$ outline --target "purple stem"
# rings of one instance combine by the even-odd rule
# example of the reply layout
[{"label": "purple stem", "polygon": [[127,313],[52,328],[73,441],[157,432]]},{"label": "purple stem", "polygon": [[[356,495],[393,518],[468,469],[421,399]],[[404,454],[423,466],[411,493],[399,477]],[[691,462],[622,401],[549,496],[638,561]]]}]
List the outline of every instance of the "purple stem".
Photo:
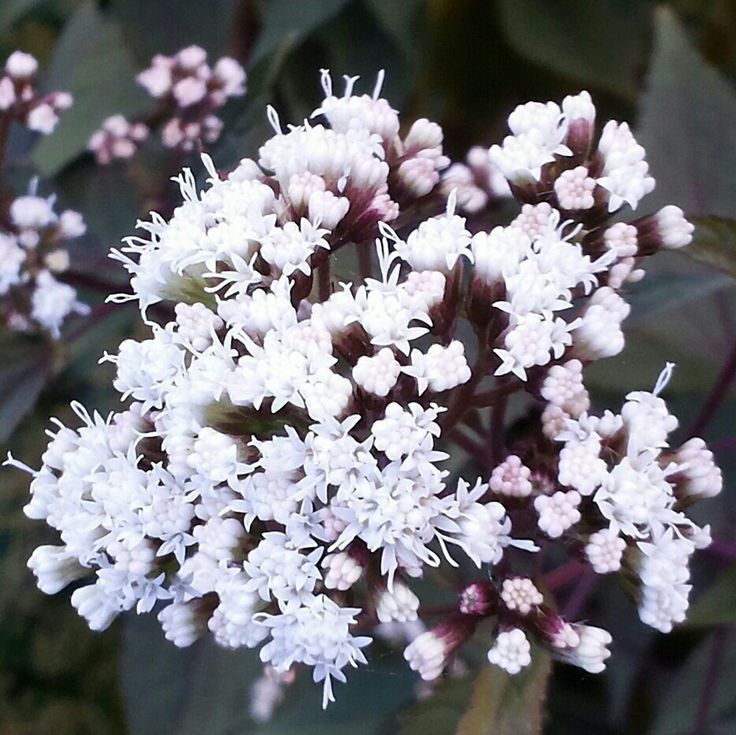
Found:
[{"label": "purple stem", "polygon": [[736,436],[731,436],[712,443],[709,443],[709,447],[714,453],[718,453],[730,451],[736,449]]},{"label": "purple stem", "polygon": [[729,632],[727,626],[718,626],[715,631],[708,666],[703,684],[696,720],[693,730],[693,735],[705,735],[709,732],[708,723],[708,717],[718,684],[719,675],[723,659],[726,641]]},{"label": "purple stem", "polygon": [[704,551],[710,555],[719,557],[731,561],[736,561],[736,544],[728,540],[714,538],[711,543]]},{"label": "purple stem", "polygon": [[564,608],[564,615],[566,619],[575,619],[580,615],[595,585],[595,574],[591,568],[584,567],[576,586],[567,601]]},{"label": "purple stem", "polygon": [[363,281],[372,277],[372,247],[367,243],[360,243],[356,245],[358,258],[359,272],[360,276]]},{"label": "purple stem", "polygon": [[502,394],[491,408],[490,431],[490,444],[491,448],[490,457],[490,466],[494,467],[502,461],[504,454],[504,430],[505,416],[508,400],[508,395]]},{"label": "purple stem", "polygon": [[697,416],[687,432],[688,437],[701,435],[715,414],[724,398],[733,380],[736,376],[736,344],[729,354],[710,392],[704,402]]},{"label": "purple stem", "polygon": [[477,460],[484,466],[488,463],[488,453],[487,449],[467,435],[457,429],[454,429],[449,432],[448,438]]},{"label": "purple stem", "polygon": [[544,584],[552,593],[580,577],[586,566],[576,560],[571,560],[547,573],[544,577]]}]

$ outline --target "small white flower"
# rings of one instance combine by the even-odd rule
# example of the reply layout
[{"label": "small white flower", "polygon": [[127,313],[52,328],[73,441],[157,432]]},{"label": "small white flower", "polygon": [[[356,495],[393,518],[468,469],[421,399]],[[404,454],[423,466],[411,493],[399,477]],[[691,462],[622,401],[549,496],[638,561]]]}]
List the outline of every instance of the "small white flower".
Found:
[{"label": "small white flower", "polygon": [[472,252],[470,246],[471,236],[465,227],[465,219],[448,211],[448,214],[428,219],[421,223],[419,227],[411,233],[405,242],[399,241],[396,246],[396,250],[404,260],[410,264],[415,271],[430,270],[450,272],[462,256],[472,261]]},{"label": "small white flower", "polygon": [[405,624],[417,620],[417,613],[420,602],[418,597],[403,583],[395,581],[391,590],[385,588],[380,591],[376,607],[376,615],[382,623],[396,622]]},{"label": "small white flower", "polygon": [[32,108],[28,114],[27,119],[28,128],[46,135],[51,134],[57,125],[59,118],[54,108],[50,104],[40,103]]},{"label": "small white flower", "polygon": [[605,246],[611,251],[615,253],[617,257],[622,258],[630,257],[636,255],[638,250],[638,236],[636,227],[623,222],[617,222],[605,230],[603,236]]},{"label": "small white flower", "polygon": [[381,397],[385,397],[395,385],[400,373],[401,367],[393,352],[388,346],[378,351],[375,356],[363,356],[359,358],[352,372],[352,377],[356,384],[366,391]]},{"label": "small white flower", "polygon": [[601,439],[597,434],[593,433],[582,441],[568,441],[559,453],[558,479],[562,485],[573,488],[578,491],[584,496],[589,496],[603,483],[607,476],[608,469],[604,460],[600,458],[601,446]]},{"label": "small white flower", "polygon": [[515,611],[524,616],[528,615],[535,608],[543,603],[543,596],[533,583],[531,579],[523,577],[512,577],[504,580],[501,591],[501,598],[508,609]]},{"label": "small white flower", "polygon": [[487,657],[489,662],[499,667],[511,675],[517,674],[531,663],[531,646],[523,630],[516,628],[499,633],[492,648],[488,652]]},{"label": "small white flower", "polygon": [[360,663],[367,663],[361,649],[370,643],[370,638],[352,635],[349,630],[360,610],[355,608],[342,608],[324,595],[310,598],[307,604],[290,613],[278,615],[262,615],[259,620],[260,624],[268,628],[272,638],[261,650],[260,656],[262,661],[270,663],[277,672],[285,672],[295,663],[303,663],[313,667],[315,682],[324,681],[323,694],[323,708],[334,699],[332,688],[332,677],[343,683],[346,679],[343,669],[348,665],[355,667]]},{"label": "small white flower", "polygon": [[640,200],[654,189],[654,180],[648,173],[648,165],[644,159],[645,153],[643,148],[636,142],[627,124],[610,121],[604,127],[600,139],[598,149],[604,159],[603,176],[597,179],[598,185],[609,191],[608,207],[610,212],[618,210],[626,203],[635,210]]},{"label": "small white flower", "polygon": [[353,586],[363,574],[364,568],[349,553],[343,552],[337,552],[325,556],[320,563],[323,570],[324,584],[327,589],[346,590]]},{"label": "small white flower", "polygon": [[589,301],[581,319],[576,326],[572,334],[576,353],[581,359],[594,360],[613,356],[621,352],[624,346],[624,337],[620,325],[629,313],[630,307],[621,297],[608,287],[604,287],[597,290]]},{"label": "small white flower", "polygon": [[250,579],[245,586],[246,590],[255,591],[265,601],[269,601],[273,598],[278,602],[282,611],[287,612],[293,610],[310,598],[317,582],[321,577],[317,564],[323,552],[321,546],[303,554],[301,549],[293,546],[288,536],[279,532],[267,532],[254,550],[250,552],[244,564],[244,568]]},{"label": "small white flower", "polygon": [[678,476],[676,483],[678,495],[689,499],[714,497],[720,493],[723,487],[723,480],[721,470],[715,463],[713,454],[706,446],[703,440],[699,438],[692,438],[683,444],[675,453],[674,460],[678,465]]},{"label": "small white flower", "polygon": [[418,391],[420,395],[428,389],[433,392],[440,392],[448,390],[465,383],[471,378],[471,370],[466,361],[463,343],[453,339],[446,347],[439,344],[433,344],[426,353],[422,353],[418,350],[412,350],[410,366],[400,367],[401,371],[413,377],[417,380]]},{"label": "small white flower", "polygon": [[532,492],[532,485],[530,481],[531,470],[523,464],[520,458],[515,455],[509,455],[504,461],[493,469],[489,481],[489,487],[495,494],[511,497],[528,497]]},{"label": "small white flower", "polygon": [[486,284],[492,284],[503,280],[517,273],[521,262],[531,254],[531,241],[526,233],[520,227],[496,227],[490,233],[480,232],[474,235],[471,240],[471,249],[473,256],[473,274]]},{"label": "small white flower", "polygon": [[162,627],[165,638],[178,647],[188,647],[201,637],[206,630],[206,617],[201,608],[195,601],[186,603],[172,603],[161,609],[157,617]]},{"label": "small white flower", "polygon": [[570,360],[563,364],[551,366],[543,382],[540,392],[543,398],[553,405],[558,406],[570,416],[578,416],[589,408],[590,402],[588,392],[583,383],[582,364],[579,360]]},{"label": "small white flower", "polygon": [[685,219],[682,209],[672,205],[664,207],[655,214],[659,238],[663,247],[667,249],[676,249],[687,246],[692,240],[692,234],[694,230],[694,225]]},{"label": "small white flower", "polygon": [[534,507],[539,515],[538,522],[539,527],[549,538],[558,538],[581,519],[581,515],[578,509],[581,499],[580,494],[576,491],[572,490],[567,492],[559,491],[550,496],[539,496],[534,499]]},{"label": "small white flower", "polygon": [[565,210],[584,210],[591,209],[595,204],[593,193],[596,186],[596,180],[589,176],[587,168],[583,166],[578,166],[573,169],[566,170],[557,178],[554,184],[554,190],[561,208]]},{"label": "small white flower", "polygon": [[426,450],[431,446],[432,436],[439,436],[439,426],[433,421],[437,416],[438,411],[433,408],[425,410],[418,404],[409,404],[408,410],[403,409],[399,403],[391,403],[386,407],[384,418],[373,423],[371,430],[374,440],[375,448],[385,453],[390,460],[398,460]]},{"label": "small white flower", "polygon": [[446,643],[433,631],[428,631],[416,637],[404,652],[404,657],[412,670],[417,671],[421,678],[426,681],[431,681],[439,677],[446,663],[448,652]]},{"label": "small white flower", "polygon": [[586,625],[573,625],[572,627],[577,638],[577,643],[565,648],[556,648],[553,652],[554,657],[581,668],[590,673],[601,673],[605,668],[605,662],[611,654],[608,648],[612,641],[611,635],[603,629]]},{"label": "small white flower", "polygon": [[72,313],[83,315],[89,313],[89,307],[77,300],[77,294],[74,288],[58,281],[47,271],[43,271],[36,277],[36,286],[31,298],[31,317],[50,333],[54,339],[58,339],[63,321]]},{"label": "small white flower", "polygon": [[32,55],[21,51],[14,51],[7,59],[5,65],[5,71],[12,77],[18,80],[28,79],[34,75],[38,68],[38,62]]},{"label": "small white flower", "polygon": [[601,574],[616,572],[620,569],[622,556],[626,546],[625,540],[618,535],[614,529],[606,528],[591,534],[585,547],[585,554],[586,558],[595,572]]},{"label": "small white flower", "polygon": [[76,555],[70,552],[63,546],[48,546],[37,546],[28,561],[28,566],[36,576],[39,589],[46,594],[54,594],[65,588],[70,583],[87,575],[89,571],[80,564]]}]

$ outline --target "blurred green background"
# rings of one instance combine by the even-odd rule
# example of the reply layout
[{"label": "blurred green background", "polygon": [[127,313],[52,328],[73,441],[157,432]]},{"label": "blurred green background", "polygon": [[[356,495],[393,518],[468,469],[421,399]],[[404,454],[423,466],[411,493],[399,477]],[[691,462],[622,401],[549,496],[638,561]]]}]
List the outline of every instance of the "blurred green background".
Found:
[{"label": "blurred green background", "polygon": [[[631,121],[646,151],[658,188],[641,206],[645,212],[673,202],[698,219],[697,242],[689,257],[678,254],[659,256],[633,295],[626,351],[590,370],[597,405],[617,406],[627,391],[651,386],[666,359],[679,365],[668,394],[685,430],[695,423],[714,447],[726,479],[725,493],[694,511],[698,521],[711,523],[718,544],[697,559],[691,621],[667,638],[644,628],[616,581],[602,580],[590,604],[591,620],[611,629],[615,644],[607,673],[594,677],[566,667],[555,668],[546,702],[545,734],[728,735],[736,732],[736,440],[735,403],[727,365],[736,353],[736,37],[736,1],[688,0],[659,4],[641,0],[109,0],[1,0],[0,5],[0,59],[19,48],[40,58],[43,90],[71,90],[76,100],[52,136],[42,140],[15,131],[1,196],[22,193],[36,174],[43,194],[57,192],[62,204],[82,211],[90,233],[75,250],[73,275],[96,317],[53,351],[37,340],[0,335],[0,437],[19,458],[37,467],[49,415],[68,418],[72,398],[105,412],[114,406],[110,366],[97,366],[97,357],[137,329],[134,308],[105,308],[98,280],[124,285],[123,275],[105,255],[153,203],[175,195],[166,151],[151,146],[129,166],[98,167],[84,149],[90,133],[110,114],[139,115],[151,106],[133,79],[155,53],[170,53],[195,42],[214,58],[226,53],[242,60],[249,72],[248,94],[225,108],[225,133],[210,152],[221,169],[254,154],[268,133],[264,105],[274,103],[284,121],[299,122],[320,100],[318,69],[362,76],[370,90],[377,70],[386,68],[385,94],[406,121],[425,116],[444,126],[448,154],[460,160],[470,145],[500,140],[509,109],[523,101],[556,99],[585,87],[594,95],[601,123],[610,117]],[[337,704],[324,715],[311,682],[299,680],[272,722],[259,727],[248,718],[248,689],[259,673],[256,654],[226,652],[204,642],[182,652],[165,642],[154,620],[132,616],[103,635],[91,634],[69,605],[68,596],[43,597],[24,564],[33,547],[52,540],[42,527],[23,518],[28,479],[13,471],[0,472],[0,735],[169,734],[438,735],[454,733],[472,692],[474,674],[444,681],[433,698],[414,705],[414,680],[394,652],[375,650],[372,663],[337,689]],[[503,692],[509,702],[523,695],[519,686]],[[720,376],[719,401],[707,400]],[[511,733],[491,726],[477,733]]]}]

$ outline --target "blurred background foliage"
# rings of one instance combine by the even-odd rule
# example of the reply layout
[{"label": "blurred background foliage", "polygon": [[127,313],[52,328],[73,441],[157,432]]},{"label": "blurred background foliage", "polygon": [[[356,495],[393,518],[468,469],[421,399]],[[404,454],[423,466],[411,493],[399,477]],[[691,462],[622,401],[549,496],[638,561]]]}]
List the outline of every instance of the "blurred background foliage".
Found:
[{"label": "blurred background foliage", "polygon": [[[697,511],[713,528],[716,544],[696,561],[693,611],[688,624],[668,637],[656,635],[637,622],[635,609],[614,581],[602,580],[585,611],[614,634],[613,656],[605,675],[595,677],[563,666],[554,668],[543,720],[530,718],[528,733],[607,735],[716,735],[736,732],[736,532],[736,403],[727,379],[736,369],[736,81],[736,4],[731,0],[680,0],[658,4],[641,0],[179,0],[1,0],[0,5],[0,59],[19,47],[42,60],[42,88],[72,91],[76,101],[53,135],[41,141],[18,132],[12,140],[2,197],[25,191],[32,176],[40,175],[40,190],[83,212],[90,232],[73,254],[73,280],[94,308],[92,319],[74,325],[58,348],[29,338],[0,336],[0,439],[22,459],[37,466],[49,415],[67,419],[72,398],[105,412],[113,408],[110,367],[96,365],[97,357],[137,329],[134,308],[104,306],[99,280],[124,285],[122,274],[105,255],[149,208],[176,195],[169,178],[178,163],[154,147],[129,166],[98,167],[84,149],[89,135],[108,114],[143,114],[149,104],[133,79],[155,53],[170,53],[195,42],[215,57],[227,53],[244,62],[249,72],[248,94],[225,108],[225,133],[210,152],[223,170],[251,154],[268,133],[264,106],[273,103],[284,120],[299,122],[319,101],[318,69],[363,76],[370,89],[379,67],[387,70],[385,94],[407,121],[424,115],[443,124],[448,154],[460,160],[470,145],[500,140],[509,109],[529,99],[556,99],[585,87],[593,93],[601,117],[630,120],[647,151],[658,189],[643,204],[645,211],[673,202],[698,219],[697,241],[689,253],[658,256],[643,284],[634,290],[626,351],[590,370],[598,406],[618,405],[624,392],[652,385],[665,359],[679,364],[668,396],[682,421],[682,437],[693,427],[714,445],[727,482],[724,494]],[[154,620],[132,617],[101,636],[88,631],[63,594],[49,599],[37,591],[24,564],[33,547],[48,540],[45,530],[22,516],[28,478],[3,470],[0,482],[0,731],[3,735],[261,733],[284,735],[376,734],[525,733],[508,725],[512,708],[536,709],[541,698],[538,673],[512,682],[484,668],[475,684],[471,652],[467,676],[443,680],[432,698],[415,704],[414,680],[394,652],[376,650],[372,665],[352,675],[325,716],[310,681],[298,680],[272,722],[258,726],[248,718],[248,689],[260,672],[255,654],[227,652],[203,642],[183,652],[165,642]]]}]

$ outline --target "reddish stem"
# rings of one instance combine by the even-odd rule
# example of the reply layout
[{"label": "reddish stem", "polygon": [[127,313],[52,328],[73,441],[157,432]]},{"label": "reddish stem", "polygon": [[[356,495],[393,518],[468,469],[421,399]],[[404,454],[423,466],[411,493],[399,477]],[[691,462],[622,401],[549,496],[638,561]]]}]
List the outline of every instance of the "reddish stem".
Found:
[{"label": "reddish stem", "polygon": [[441,421],[443,431],[448,431],[456,425],[470,409],[475,407],[475,399],[473,395],[475,388],[484,376],[487,363],[487,333],[477,332],[478,354],[472,370],[470,379],[461,387],[449,409]]},{"label": "reddish stem", "polygon": [[418,611],[419,617],[443,616],[457,612],[457,605],[443,605],[441,606],[421,606]]},{"label": "reddish stem", "polygon": [[486,407],[495,405],[501,399],[519,390],[520,386],[517,381],[509,380],[496,385],[495,387],[486,391],[476,394],[473,400],[473,405],[477,407]]},{"label": "reddish stem", "polygon": [[508,400],[507,394],[502,394],[491,408],[490,435],[490,444],[491,450],[490,454],[491,466],[494,467],[502,461],[504,454],[504,439],[505,435],[504,430],[505,416]]},{"label": "reddish stem", "polygon": [[361,280],[365,281],[367,279],[372,277],[372,247],[367,243],[360,243],[356,245],[358,260],[359,273]]},{"label": "reddish stem", "polygon": [[595,585],[596,574],[588,567],[583,567],[576,585],[570,596],[566,602],[564,609],[564,616],[568,619],[574,619],[579,617]]},{"label": "reddish stem", "polygon": [[696,720],[693,730],[693,735],[705,735],[709,732],[708,723],[708,717],[719,682],[719,675],[723,660],[725,645],[729,632],[727,626],[718,626],[715,631],[708,666],[702,688]]},{"label": "reddish stem", "polygon": [[453,442],[458,446],[466,451],[470,455],[476,459],[485,467],[488,460],[488,450],[478,442],[469,437],[457,429],[452,429],[447,436]]},{"label": "reddish stem", "polygon": [[709,443],[709,447],[713,453],[718,453],[730,451],[736,449],[736,436],[731,436],[712,443]]},{"label": "reddish stem", "polygon": [[707,554],[725,559],[731,561],[736,561],[736,544],[727,540],[714,538],[709,546],[704,550]]},{"label": "reddish stem", "polygon": [[711,390],[703,404],[699,413],[687,432],[688,437],[698,436],[702,434],[720,406],[732,382],[736,376],[736,344],[729,354]]},{"label": "reddish stem", "polygon": [[575,580],[579,578],[585,569],[585,565],[576,560],[571,560],[547,573],[544,577],[544,585],[552,592],[566,586]]}]

